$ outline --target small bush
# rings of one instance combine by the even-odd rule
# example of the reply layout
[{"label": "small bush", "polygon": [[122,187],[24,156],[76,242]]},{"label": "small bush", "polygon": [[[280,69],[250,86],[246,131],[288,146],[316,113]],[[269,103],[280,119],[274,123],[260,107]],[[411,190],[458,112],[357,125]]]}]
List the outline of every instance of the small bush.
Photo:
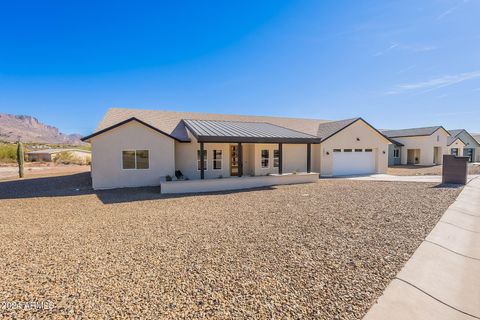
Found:
[{"label": "small bush", "polygon": [[72,152],[66,151],[58,153],[55,157],[53,161],[57,164],[68,164],[85,165],[87,161],[82,159],[82,158],[75,156]]},{"label": "small bush", "polygon": [[172,181],[172,176],[168,175],[165,177],[166,181]]},{"label": "small bush", "polygon": [[17,145],[15,144],[0,144],[0,162],[16,162],[17,158]]}]

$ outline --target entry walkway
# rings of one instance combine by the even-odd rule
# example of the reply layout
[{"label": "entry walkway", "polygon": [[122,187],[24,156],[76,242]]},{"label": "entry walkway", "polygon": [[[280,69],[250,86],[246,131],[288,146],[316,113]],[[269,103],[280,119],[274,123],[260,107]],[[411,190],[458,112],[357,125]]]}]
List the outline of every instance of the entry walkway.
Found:
[{"label": "entry walkway", "polygon": [[457,320],[480,319],[480,177],[470,181],[465,187],[457,199],[447,210],[435,227],[419,247],[397,276],[389,285],[377,302],[369,311],[363,320],[377,320],[385,319],[398,320],[402,319],[415,320]]}]

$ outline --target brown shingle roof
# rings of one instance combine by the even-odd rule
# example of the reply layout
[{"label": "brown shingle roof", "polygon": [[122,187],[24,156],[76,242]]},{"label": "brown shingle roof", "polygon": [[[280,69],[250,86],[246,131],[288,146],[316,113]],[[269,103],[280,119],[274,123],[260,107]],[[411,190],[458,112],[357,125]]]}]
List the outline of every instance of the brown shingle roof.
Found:
[{"label": "brown shingle roof", "polygon": [[200,120],[218,120],[233,121],[256,122],[265,122],[313,135],[317,134],[319,124],[327,122],[327,120],[294,118],[262,116],[238,115],[220,114],[189,112],[183,112],[160,110],[127,109],[123,108],[110,108],[96,129],[95,132],[105,129],[125,120],[133,117],[151,125],[156,128],[182,140],[186,140],[186,132],[181,120],[185,119]]},{"label": "brown shingle roof", "polygon": [[435,126],[433,127],[411,128],[407,129],[391,130],[382,130],[382,133],[386,136],[390,138],[401,137],[422,136],[427,136],[431,135],[438,130],[441,129],[445,130],[448,134],[448,131],[446,130],[441,126]]}]

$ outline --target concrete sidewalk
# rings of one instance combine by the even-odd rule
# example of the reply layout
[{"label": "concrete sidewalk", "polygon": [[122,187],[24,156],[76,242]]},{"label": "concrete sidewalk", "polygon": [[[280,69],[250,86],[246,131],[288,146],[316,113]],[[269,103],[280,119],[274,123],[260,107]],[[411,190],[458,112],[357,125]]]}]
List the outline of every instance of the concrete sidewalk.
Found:
[{"label": "concrete sidewalk", "polygon": [[435,227],[419,247],[394,280],[389,285],[364,318],[364,320],[380,320],[385,319],[398,320],[402,319],[409,320],[443,320],[452,319],[457,320],[480,319],[480,177],[469,182],[456,200],[447,210]]},{"label": "concrete sidewalk", "polygon": [[[417,182],[438,183],[442,183],[442,176],[436,175],[429,175],[407,176],[400,176],[384,174],[371,174],[373,175],[355,176],[338,177],[338,179],[356,180],[369,181],[387,181],[410,182]],[[468,175],[468,182],[475,178],[479,177],[480,175]]]}]

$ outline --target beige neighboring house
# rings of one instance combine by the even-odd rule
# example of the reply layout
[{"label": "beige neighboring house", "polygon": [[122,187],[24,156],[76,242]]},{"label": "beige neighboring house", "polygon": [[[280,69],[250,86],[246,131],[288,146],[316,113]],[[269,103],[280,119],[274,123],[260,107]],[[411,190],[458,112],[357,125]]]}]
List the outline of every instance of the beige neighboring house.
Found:
[{"label": "beige neighboring house", "polygon": [[449,154],[457,156],[462,156],[463,154],[464,149],[466,145],[459,137],[456,137],[452,139],[449,136],[449,140],[446,151],[446,154]]},{"label": "beige neighboring house", "polygon": [[30,151],[26,153],[28,161],[37,162],[54,162],[58,155],[62,153],[67,152],[72,155],[72,157],[76,158],[85,163],[89,163],[91,156],[91,152],[87,150],[77,149],[46,149],[42,150]]},{"label": "beige neighboring house", "polygon": [[400,164],[425,165],[433,165],[442,164],[444,154],[448,154],[448,145],[447,141],[450,136],[449,132],[441,126],[435,126],[433,127],[429,127],[393,130],[383,130],[382,133],[394,143],[392,147],[400,152],[395,152],[395,155],[400,158]]},{"label": "beige neighboring house", "polygon": [[[388,145],[392,142],[361,118],[333,121],[310,119],[183,112],[110,108],[94,132],[82,140],[91,142],[92,158],[92,184],[95,189],[148,186],[157,186],[168,177],[191,180],[203,180],[236,177],[251,177],[307,173],[316,173],[326,177],[358,174],[385,173],[388,166]],[[222,181],[225,185],[234,180]]]}]

